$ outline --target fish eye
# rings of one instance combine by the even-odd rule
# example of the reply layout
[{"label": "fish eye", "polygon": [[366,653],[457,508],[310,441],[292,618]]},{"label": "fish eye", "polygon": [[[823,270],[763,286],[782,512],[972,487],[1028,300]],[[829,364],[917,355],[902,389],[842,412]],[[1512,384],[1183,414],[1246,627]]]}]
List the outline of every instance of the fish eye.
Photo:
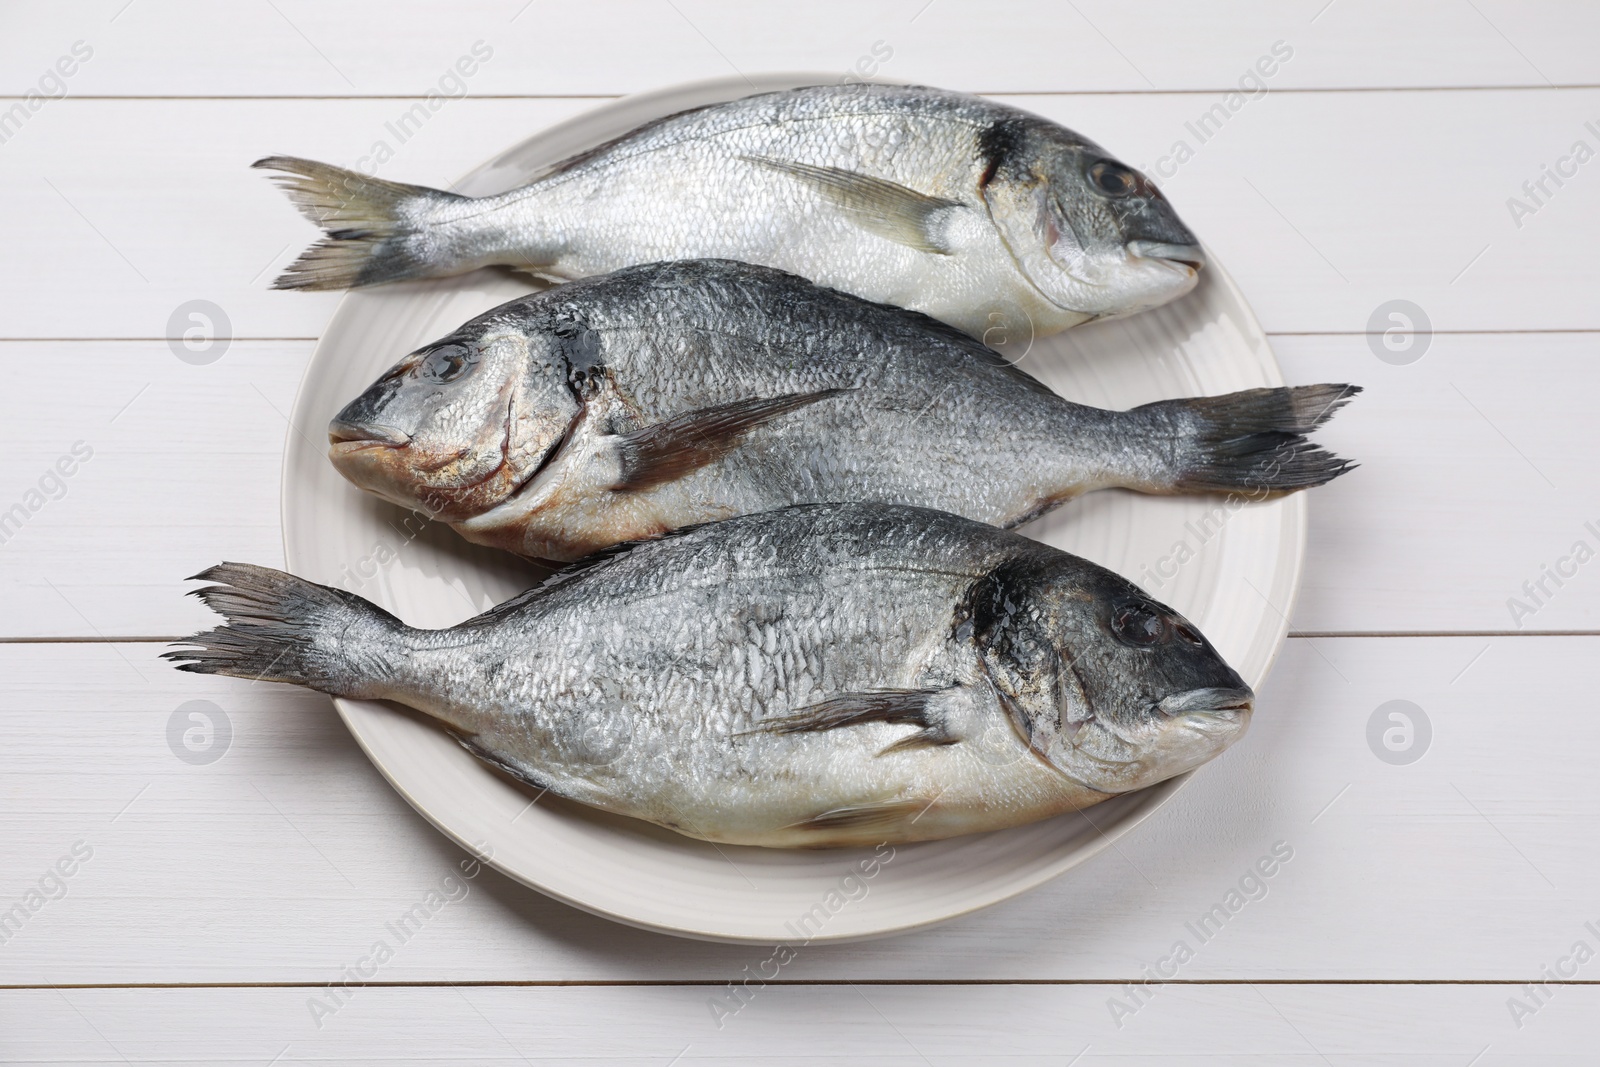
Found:
[{"label": "fish eye", "polygon": [[1087,172],[1088,179],[1099,191],[1110,197],[1122,197],[1132,194],[1136,190],[1138,183],[1136,175],[1126,167],[1111,161],[1101,161],[1092,165]]},{"label": "fish eye", "polygon": [[1118,641],[1132,648],[1150,648],[1168,639],[1171,634],[1166,618],[1147,603],[1130,601],[1116,607],[1113,611],[1111,621],[1111,631]]},{"label": "fish eye", "polygon": [[418,367],[417,374],[422,380],[442,384],[455,381],[476,366],[478,359],[476,352],[458,344],[448,344],[432,349]]}]

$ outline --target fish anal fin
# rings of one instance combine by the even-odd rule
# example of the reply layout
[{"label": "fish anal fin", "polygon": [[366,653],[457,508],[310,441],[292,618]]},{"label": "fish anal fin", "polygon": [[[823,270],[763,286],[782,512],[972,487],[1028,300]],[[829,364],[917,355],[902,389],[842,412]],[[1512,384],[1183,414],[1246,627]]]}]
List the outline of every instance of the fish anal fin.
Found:
[{"label": "fish anal fin", "polygon": [[674,416],[662,422],[620,435],[617,445],[621,470],[613,490],[640,490],[671,482],[723,457],[752,429],[790,412],[844,392],[846,389],[827,389],[816,392],[787,394],[769,398],[754,398]]},{"label": "fish anal fin", "polygon": [[935,218],[944,211],[961,206],[960,202],[921,193],[894,182],[848,170],[756,156],[741,156],[746,161],[784,173],[821,193],[848,215],[855,224],[882,237],[930,254],[947,255],[952,251],[936,231]]},{"label": "fish anal fin", "polygon": [[932,806],[932,801],[910,798],[838,807],[819,813],[792,825],[795,830],[825,832],[851,831],[857,833],[873,832],[887,835],[903,828],[908,822],[913,822]]}]

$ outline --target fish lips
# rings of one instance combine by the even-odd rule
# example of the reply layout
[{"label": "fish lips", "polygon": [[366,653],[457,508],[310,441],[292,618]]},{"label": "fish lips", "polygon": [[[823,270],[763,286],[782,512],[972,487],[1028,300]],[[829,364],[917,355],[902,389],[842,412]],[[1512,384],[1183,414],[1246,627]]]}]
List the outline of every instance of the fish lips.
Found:
[{"label": "fish lips", "polygon": [[404,507],[418,507],[408,467],[408,451],[413,435],[384,424],[335,419],[328,428],[329,442],[328,457],[335,469],[347,480],[355,485]]},{"label": "fish lips", "polygon": [[386,424],[336,418],[330,425],[328,457],[336,470],[349,482],[388,501],[444,522],[457,522],[480,514],[520,488],[532,473],[510,480],[504,443],[497,451],[501,458],[492,468],[477,476],[444,484],[434,484],[430,479],[434,473],[474,453],[472,445],[445,452],[431,451],[408,433]]},{"label": "fish lips", "polygon": [[344,454],[364,448],[377,446],[394,448],[407,446],[413,438],[410,434],[386,425],[335,419],[330,424],[328,430],[331,450],[337,449]]},{"label": "fish lips", "polygon": [[1206,264],[1206,256],[1199,244],[1166,242],[1146,240],[1135,240],[1127,244],[1127,250],[1132,256],[1143,259],[1164,261],[1185,267],[1194,272],[1198,272]]},{"label": "fish lips", "polygon": [[1202,687],[1170,695],[1157,703],[1156,707],[1165,715],[1173,718],[1189,715],[1202,715],[1223,719],[1234,719],[1249,713],[1253,708],[1254,693],[1248,687]]}]

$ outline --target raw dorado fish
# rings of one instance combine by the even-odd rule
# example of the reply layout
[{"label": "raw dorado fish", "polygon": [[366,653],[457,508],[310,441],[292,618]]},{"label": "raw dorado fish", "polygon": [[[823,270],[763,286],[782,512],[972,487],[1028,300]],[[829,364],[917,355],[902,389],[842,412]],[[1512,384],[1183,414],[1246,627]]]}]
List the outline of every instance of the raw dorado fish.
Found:
[{"label": "raw dorado fish", "polygon": [[1085,491],[1114,485],[1152,493],[1215,491],[1261,496],[1326,483],[1349,466],[1304,438],[1358,390],[1341,384],[1254,390],[1217,397],[1164,401],[1117,413],[1067,402],[974,339],[925,316],[855,298],[776,270],[727,261],[688,261],[629,268],[509,302],[407,357],[340,413],[330,427],[332,462],[352,483],[451,525],[468,539],[534,558],[563,560],[693,523],[802,503],[864,501],[929,506],[1004,527],[1019,524]]},{"label": "raw dorado fish", "polygon": [[1164,780],[1208,761],[1244,732],[1253,706],[1250,688],[1189,623],[1126,580],[1094,564],[1015,534],[931,510],[873,505],[815,505],[709,524],[588,560],[474,619],[442,630],[415,630],[359,596],[260,567],[226,562],[197,576],[218,583],[196,591],[228,624],[183,642],[198,647],[166,653],[182,670],[286,682],[345,697],[398,700],[442,722],[477,756],[537,788],[711,841],[783,847],[841,846],[932,839],[1011,826],[1076,809]]},{"label": "raw dorado fish", "polygon": [[489,265],[507,265],[553,279],[570,279],[663,259],[723,257],[771,265],[870,299],[921,310],[977,336],[998,326],[1014,337],[1028,327],[1041,336],[1089,320],[1130,314],[1171,301],[1193,288],[1204,257],[1197,241],[1153,183],[1075,132],[1033,114],[961,93],[922,87],[858,84],[817,86],[758,95],[665,117],[552,166],[526,186],[478,199],[395,182],[295,157],[267,157],[254,165],[276,171],[290,198],[327,233],[276,281],[278,288],[333,289],[452,275]]}]

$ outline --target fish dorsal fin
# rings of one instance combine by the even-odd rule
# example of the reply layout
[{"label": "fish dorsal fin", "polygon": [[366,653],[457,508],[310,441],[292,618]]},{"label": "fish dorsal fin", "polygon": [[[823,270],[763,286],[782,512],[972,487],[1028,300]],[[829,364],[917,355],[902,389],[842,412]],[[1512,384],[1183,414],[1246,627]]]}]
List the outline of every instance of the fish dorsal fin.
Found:
[{"label": "fish dorsal fin", "polygon": [[691,412],[619,436],[617,443],[621,472],[613,489],[623,491],[640,490],[671,482],[723,457],[751,430],[782,415],[847,391],[837,388],[808,393],[796,393],[767,398],[753,398]]},{"label": "fish dorsal fin", "polygon": [[924,194],[894,182],[848,170],[756,156],[741,156],[743,160],[784,173],[814,189],[833,202],[857,225],[879,236],[930,254],[948,255],[952,250],[940,235],[936,221],[943,212],[961,206],[959,202]]}]

